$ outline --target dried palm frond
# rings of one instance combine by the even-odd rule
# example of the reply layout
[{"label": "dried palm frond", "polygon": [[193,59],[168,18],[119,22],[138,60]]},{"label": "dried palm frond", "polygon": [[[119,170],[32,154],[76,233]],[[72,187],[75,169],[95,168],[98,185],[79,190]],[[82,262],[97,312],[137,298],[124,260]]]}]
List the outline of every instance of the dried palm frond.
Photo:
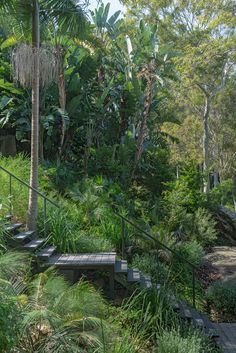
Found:
[{"label": "dried palm frond", "polygon": [[12,56],[12,63],[13,75],[14,79],[20,83],[24,87],[31,87],[33,80],[35,76],[35,62],[36,56],[39,60],[39,69],[40,87],[46,87],[51,83],[56,81],[58,76],[58,70],[59,62],[52,48],[48,47],[41,47],[38,49],[26,44],[22,44],[15,49]]}]

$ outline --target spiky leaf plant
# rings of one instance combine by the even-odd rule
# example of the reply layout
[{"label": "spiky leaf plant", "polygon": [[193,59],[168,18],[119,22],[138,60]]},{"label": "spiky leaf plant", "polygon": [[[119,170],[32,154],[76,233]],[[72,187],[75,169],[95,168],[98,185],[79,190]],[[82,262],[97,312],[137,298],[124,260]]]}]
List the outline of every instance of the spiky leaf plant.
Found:
[{"label": "spiky leaf plant", "polygon": [[20,347],[26,349],[30,352],[59,352],[61,353],[70,351],[77,352],[86,352],[90,349],[97,349],[100,345],[100,335],[101,319],[104,315],[105,309],[104,301],[98,292],[84,280],[71,287],[62,277],[58,276],[51,270],[49,271],[39,274],[30,285],[28,302],[24,309],[23,328]]}]

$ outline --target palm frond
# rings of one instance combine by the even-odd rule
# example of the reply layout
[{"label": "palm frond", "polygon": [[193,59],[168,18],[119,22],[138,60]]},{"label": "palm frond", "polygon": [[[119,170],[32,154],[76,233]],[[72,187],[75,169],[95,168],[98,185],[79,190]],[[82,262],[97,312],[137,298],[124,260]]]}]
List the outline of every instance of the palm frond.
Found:
[{"label": "palm frond", "polygon": [[0,278],[7,279],[15,278],[22,275],[27,269],[28,262],[29,256],[25,254],[21,253],[13,252],[8,252],[0,255]]},{"label": "palm frond", "polygon": [[48,0],[47,2],[43,1],[40,2],[42,12],[45,11],[45,16],[49,16],[49,17],[60,30],[61,33],[70,33],[71,36],[76,35],[84,35],[87,21],[85,10],[85,4],[79,2],[74,0]]}]

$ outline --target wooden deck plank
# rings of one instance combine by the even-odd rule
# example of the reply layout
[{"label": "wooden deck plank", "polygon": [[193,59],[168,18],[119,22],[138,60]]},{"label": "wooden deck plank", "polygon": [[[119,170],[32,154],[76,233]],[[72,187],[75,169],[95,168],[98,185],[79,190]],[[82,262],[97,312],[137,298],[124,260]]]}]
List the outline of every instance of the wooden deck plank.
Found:
[{"label": "wooden deck plank", "polygon": [[72,254],[54,255],[44,264],[48,266],[53,265],[63,267],[77,267],[90,266],[115,265],[116,255],[115,253],[95,253],[97,254],[91,253],[92,254],[88,253],[84,254]]}]

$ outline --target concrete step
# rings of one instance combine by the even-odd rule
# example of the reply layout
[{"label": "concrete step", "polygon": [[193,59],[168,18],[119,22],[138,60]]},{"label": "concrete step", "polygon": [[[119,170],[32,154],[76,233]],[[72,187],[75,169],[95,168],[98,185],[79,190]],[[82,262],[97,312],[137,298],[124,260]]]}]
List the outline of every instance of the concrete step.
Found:
[{"label": "concrete step", "polygon": [[204,329],[205,327],[204,322],[202,316],[196,309],[192,308],[190,308],[190,310],[192,318],[192,322],[193,326],[198,327],[196,328]]},{"label": "concrete step", "polygon": [[128,272],[128,268],[127,261],[125,260],[116,260],[115,265],[115,273],[126,273]]},{"label": "concrete step", "polygon": [[131,268],[129,269],[128,270],[128,277],[127,275],[128,282],[140,282],[140,273],[139,269]]},{"label": "concrete step", "polygon": [[151,277],[149,276],[141,276],[140,279],[140,284],[142,288],[144,288],[151,289],[152,287]]},{"label": "concrete step", "polygon": [[23,223],[14,223],[10,224],[6,224],[4,227],[4,229],[6,232],[13,233],[18,229],[21,227],[22,227]]},{"label": "concrete step", "polygon": [[52,246],[47,246],[37,253],[36,254],[37,257],[41,259],[45,259],[46,260],[52,256],[56,250],[56,247]]},{"label": "concrete step", "polygon": [[179,304],[179,309],[180,307],[179,311],[180,317],[183,319],[185,319],[190,322],[192,321],[192,315],[190,309],[185,301],[181,300],[177,303]]},{"label": "concrete step", "polygon": [[8,213],[5,217],[6,220],[10,221],[12,219],[13,215],[9,214]]},{"label": "concrete step", "polygon": [[216,328],[215,324],[211,322],[207,315],[203,314],[201,315],[204,322],[205,331],[210,337],[215,338],[219,337],[219,333],[216,329]]},{"label": "concrete step", "polygon": [[30,239],[35,232],[33,231],[26,231],[24,232],[18,233],[12,237],[13,240],[18,242],[22,242],[23,243]]},{"label": "concrete step", "polygon": [[33,251],[34,251],[40,247],[45,241],[45,239],[43,239],[37,238],[39,239],[35,239],[24,245],[23,248],[24,250]]}]

